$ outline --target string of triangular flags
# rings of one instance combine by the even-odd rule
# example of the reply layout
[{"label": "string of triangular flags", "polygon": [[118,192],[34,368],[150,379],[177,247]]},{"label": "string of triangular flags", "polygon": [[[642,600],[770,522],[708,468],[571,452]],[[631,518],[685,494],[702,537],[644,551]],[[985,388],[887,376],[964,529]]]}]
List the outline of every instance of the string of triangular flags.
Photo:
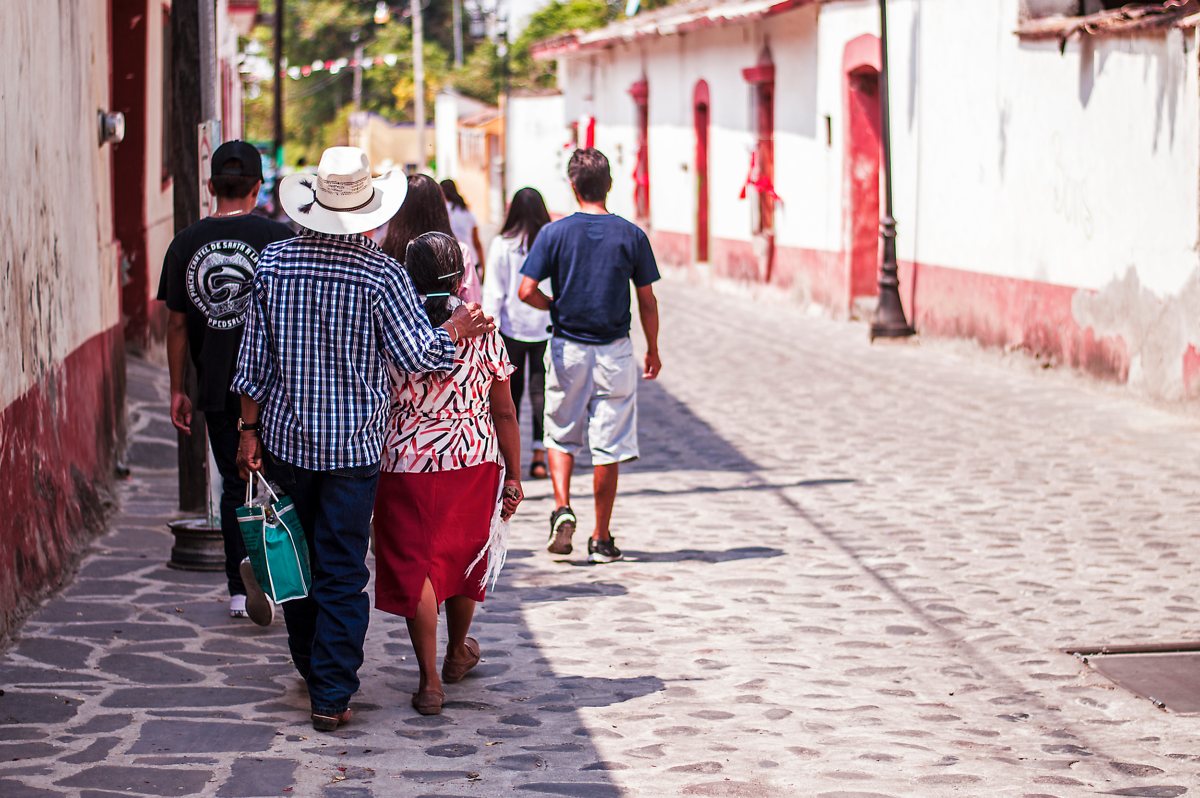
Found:
[{"label": "string of triangular flags", "polygon": [[315,60],[310,64],[301,66],[293,65],[281,70],[281,74],[285,74],[293,80],[298,80],[316,73],[325,72],[336,74],[345,69],[354,69],[360,67],[364,70],[382,66],[394,67],[404,56],[394,53],[387,53],[358,60],[353,58],[343,58],[328,60]]}]

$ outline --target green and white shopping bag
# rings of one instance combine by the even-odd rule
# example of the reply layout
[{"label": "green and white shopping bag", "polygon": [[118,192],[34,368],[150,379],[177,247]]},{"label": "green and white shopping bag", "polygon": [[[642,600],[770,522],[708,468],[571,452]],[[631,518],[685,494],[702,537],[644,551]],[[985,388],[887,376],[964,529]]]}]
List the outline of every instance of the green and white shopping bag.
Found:
[{"label": "green and white shopping bag", "polygon": [[277,603],[308,596],[311,585],[311,574],[306,537],[292,500],[288,497],[278,497],[260,472],[255,472],[248,482],[245,505],[236,510],[248,557],[258,582],[268,597]]}]

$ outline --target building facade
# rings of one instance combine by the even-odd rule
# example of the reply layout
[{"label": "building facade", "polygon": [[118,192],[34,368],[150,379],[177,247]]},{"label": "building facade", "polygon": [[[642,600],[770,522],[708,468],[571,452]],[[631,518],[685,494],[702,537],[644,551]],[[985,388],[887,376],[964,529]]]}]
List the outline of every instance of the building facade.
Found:
[{"label": "building facade", "polygon": [[[1200,332],[1197,314],[1200,225],[1200,107],[1196,30],[1200,9],[1194,0],[1131,4],[1121,11],[1065,0],[993,0],[971,3],[888,0],[895,217],[898,221],[902,296],[910,319],[922,334],[958,336],[1015,349],[1125,382],[1152,396],[1175,400],[1200,396]],[[558,60],[563,113],[540,148],[548,150],[566,134],[582,145],[590,137],[614,162],[612,209],[647,226],[662,261],[723,276],[777,286],[838,316],[861,315],[873,306],[877,286],[881,135],[879,13],[877,0],[693,0],[593,31],[541,43],[536,55]]]},{"label": "building facade", "polygon": [[[174,233],[169,131],[172,3],[161,0],[113,0],[72,4],[71,14],[49,12],[37,0],[7,0],[0,26],[0,137],[9,188],[0,207],[0,248],[5,266],[0,278],[0,310],[7,321],[0,329],[0,612],[0,639],[30,602],[62,581],[83,545],[101,526],[115,469],[124,444],[126,346],[141,350],[155,342],[163,314],[155,297],[163,255]],[[116,124],[103,133],[102,114],[123,113],[123,139]],[[240,106],[240,80],[226,91],[229,102]],[[226,0],[212,4],[221,14]]]}]

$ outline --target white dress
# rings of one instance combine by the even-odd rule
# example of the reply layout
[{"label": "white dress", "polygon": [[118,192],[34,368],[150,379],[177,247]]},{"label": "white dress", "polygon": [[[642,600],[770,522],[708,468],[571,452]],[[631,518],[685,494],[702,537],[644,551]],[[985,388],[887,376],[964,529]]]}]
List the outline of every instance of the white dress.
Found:
[{"label": "white dress", "polygon": [[473,214],[467,208],[459,208],[447,203],[451,229],[454,235],[460,242],[469,246],[473,246],[473,234],[477,226],[477,222]]},{"label": "white dress", "polygon": [[[528,254],[521,244],[521,240],[498,235],[492,241],[488,251],[483,290],[483,306],[485,313],[496,318],[499,331],[509,338],[525,342],[541,342],[549,339],[550,313],[533,307],[519,299],[519,288],[523,280],[520,270]],[[542,290],[549,295],[549,279],[541,284]]]}]

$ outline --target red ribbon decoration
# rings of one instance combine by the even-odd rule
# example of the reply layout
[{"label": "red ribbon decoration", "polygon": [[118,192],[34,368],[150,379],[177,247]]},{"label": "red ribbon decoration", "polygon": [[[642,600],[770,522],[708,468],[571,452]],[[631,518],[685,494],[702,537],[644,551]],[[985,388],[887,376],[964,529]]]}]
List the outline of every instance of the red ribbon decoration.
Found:
[{"label": "red ribbon decoration", "polygon": [[743,200],[747,198],[747,189],[752,188],[761,195],[769,197],[782,206],[782,199],[775,191],[773,183],[768,175],[759,171],[757,164],[757,151],[752,151],[750,155],[750,163],[747,177],[738,198]]}]

